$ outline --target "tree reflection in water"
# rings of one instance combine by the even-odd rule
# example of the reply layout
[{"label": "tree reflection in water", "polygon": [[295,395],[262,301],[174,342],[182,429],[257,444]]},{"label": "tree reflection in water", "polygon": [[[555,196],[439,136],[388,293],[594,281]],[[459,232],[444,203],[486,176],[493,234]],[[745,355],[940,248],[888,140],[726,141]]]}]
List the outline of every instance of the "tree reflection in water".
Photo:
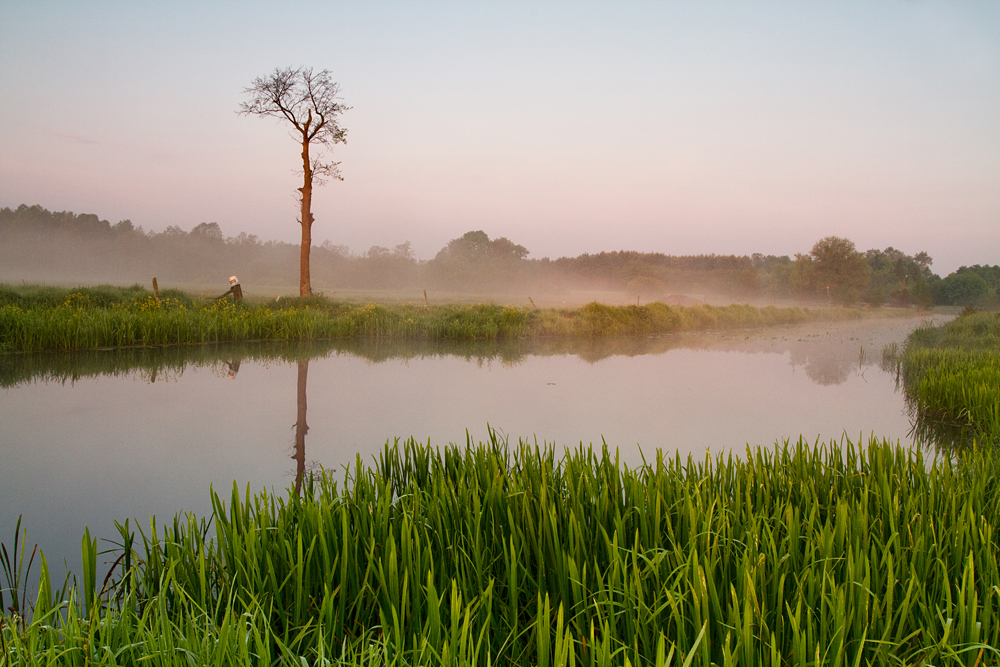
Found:
[{"label": "tree reflection in water", "polygon": [[[838,385],[876,365],[882,346],[891,341],[902,342],[918,320],[901,319],[812,324],[796,327],[676,335],[599,338],[567,338],[551,337],[535,339],[460,341],[412,341],[371,338],[295,342],[226,344],[68,352],[0,356],[0,388],[10,388],[38,382],[72,383],[83,378],[103,376],[135,376],[146,382],[177,381],[189,367],[211,367],[221,377],[235,378],[242,361],[265,363],[276,361],[297,365],[297,411],[292,459],[296,461],[295,488],[301,489],[306,468],[305,455],[308,368],[310,359],[346,355],[362,358],[372,364],[400,360],[456,357],[481,366],[496,364],[505,368],[520,365],[532,357],[574,356],[591,365],[612,357],[633,357],[664,354],[674,350],[697,350],[786,355],[792,368],[802,368],[811,381],[822,386]],[[947,440],[962,439],[949,433]]]},{"label": "tree reflection in water", "polygon": [[292,459],[296,461],[295,484],[295,494],[300,495],[305,469],[305,437],[309,428],[306,421],[307,407],[307,379],[309,363],[309,359],[302,359],[297,362],[297,419],[295,425],[295,442]]},{"label": "tree reflection in water", "polygon": [[792,366],[804,366],[808,378],[820,385],[842,384],[859,365],[859,351],[869,350],[869,355],[860,355],[860,366],[872,365],[882,346],[877,331],[901,329],[893,335],[901,341],[916,324],[916,320],[899,319],[887,321],[859,321],[753,330],[652,336],[631,336],[600,338],[571,338],[551,337],[522,340],[454,340],[428,341],[369,338],[290,342],[267,342],[105,350],[7,355],[0,356],[0,387],[7,388],[38,382],[70,383],[89,377],[140,374],[145,380],[178,379],[188,367],[218,366],[220,373],[234,378],[241,361],[260,362],[278,361],[289,362],[340,355],[356,356],[375,364],[393,360],[456,357],[481,365],[495,363],[506,367],[517,366],[533,356],[573,355],[590,364],[615,356],[659,355],[676,349],[729,351],[746,353],[789,354]]}]

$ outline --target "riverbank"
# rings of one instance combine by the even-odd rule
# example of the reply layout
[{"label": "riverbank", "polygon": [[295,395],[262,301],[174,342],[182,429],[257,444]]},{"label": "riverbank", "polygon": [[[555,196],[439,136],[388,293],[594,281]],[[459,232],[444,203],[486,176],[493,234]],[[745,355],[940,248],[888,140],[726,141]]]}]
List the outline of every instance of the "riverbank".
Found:
[{"label": "riverbank", "polygon": [[920,452],[873,439],[866,444],[793,442],[748,450],[745,459],[657,457],[647,465],[625,470],[607,449],[575,448],[560,456],[549,447],[511,446],[496,437],[485,443],[439,449],[417,443],[388,444],[372,469],[358,461],[341,482],[325,474],[307,481],[300,496],[240,493],[214,497],[210,520],[183,516],[140,532],[126,523],[109,572],[88,532],[82,542],[84,570],[71,591],[50,580],[44,559],[37,603],[31,613],[6,614],[0,627],[5,664],[278,664],[417,665],[806,664],[818,657],[822,664],[999,664],[1000,624],[996,615],[1000,585],[992,529],[1000,520],[996,459],[979,450],[957,460],[924,461]]},{"label": "riverbank", "polygon": [[703,305],[671,307],[657,302],[641,306],[611,306],[594,302],[577,309],[521,308],[488,304],[469,305],[355,304],[317,297],[280,299],[276,301],[235,303],[230,300],[198,300],[180,291],[163,292],[158,299],[137,285],[131,288],[98,287],[78,289],[0,286],[0,352],[25,352],[268,340],[289,341],[350,337],[365,337],[414,340],[507,340],[528,337],[562,336],[587,337],[646,335],[755,328],[798,323],[912,315],[911,311],[894,309],[767,307],[741,305],[717,306]]},{"label": "riverbank", "polygon": [[940,327],[927,326],[916,329],[908,338],[901,359],[901,372],[908,396],[917,413],[917,427],[934,435],[934,440],[956,444],[1000,444],[1000,312],[976,312],[971,310]]}]

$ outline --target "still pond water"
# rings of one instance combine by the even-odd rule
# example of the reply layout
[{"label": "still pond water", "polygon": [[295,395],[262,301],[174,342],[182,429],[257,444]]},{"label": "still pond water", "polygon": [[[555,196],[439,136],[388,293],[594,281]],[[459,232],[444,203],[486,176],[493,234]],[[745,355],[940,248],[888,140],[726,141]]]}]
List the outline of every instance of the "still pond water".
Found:
[{"label": "still pond water", "polygon": [[[64,559],[75,572],[84,525],[98,536],[115,537],[114,521],[132,517],[147,526],[151,514],[163,522],[182,509],[204,515],[210,511],[209,486],[228,496],[234,480],[243,488],[280,490],[293,484],[297,470],[313,468],[339,469],[360,455],[368,463],[388,439],[412,437],[438,445],[486,439],[489,425],[515,442],[520,438],[563,447],[605,441],[631,467],[659,449],[702,457],[706,451],[742,453],[747,444],[769,446],[782,439],[867,439],[871,434],[910,443],[911,420],[894,376],[877,366],[883,344],[901,343],[920,320],[894,319],[723,333],[591,341],[392,345],[375,341],[332,341],[295,345],[254,345],[112,351],[73,355],[0,356],[0,539],[10,546],[19,514],[31,545],[38,542],[56,572]],[[308,433],[295,426],[305,410]]]}]

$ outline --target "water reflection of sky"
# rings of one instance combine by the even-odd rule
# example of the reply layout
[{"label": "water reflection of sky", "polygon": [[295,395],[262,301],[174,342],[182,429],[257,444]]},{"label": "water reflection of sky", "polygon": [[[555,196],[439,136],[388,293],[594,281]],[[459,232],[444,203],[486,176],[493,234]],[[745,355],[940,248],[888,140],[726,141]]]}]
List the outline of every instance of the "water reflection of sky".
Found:
[{"label": "water reflection of sky", "polygon": [[[574,343],[556,340],[499,349],[478,345],[446,349],[426,345],[404,348],[367,343],[353,350],[341,344],[283,350],[284,360],[243,348],[202,351],[198,364],[173,358],[173,366],[105,359],[117,375],[78,371],[79,379],[64,383],[67,359],[49,357],[15,383],[10,367],[3,372],[8,388],[0,390],[0,539],[10,542],[17,516],[23,513],[30,539],[41,543],[56,564],[65,556],[75,562],[83,525],[111,537],[114,519],[155,515],[165,519],[181,508],[207,514],[209,484],[227,494],[234,480],[253,489],[286,487],[293,482],[301,365],[292,358],[308,360],[306,463],[335,469],[352,462],[358,453],[368,462],[388,439],[410,436],[440,444],[486,438],[488,424],[511,437],[554,442],[560,447],[602,441],[620,449],[623,461],[634,466],[658,448],[683,455],[732,450],[738,455],[747,444],[768,446],[783,438],[825,439],[874,435],[905,440],[910,427],[902,396],[895,391],[895,378],[872,365],[883,343],[903,341],[914,320],[877,323],[848,323],[754,332]],[[235,378],[227,378],[236,359],[241,359]]]}]

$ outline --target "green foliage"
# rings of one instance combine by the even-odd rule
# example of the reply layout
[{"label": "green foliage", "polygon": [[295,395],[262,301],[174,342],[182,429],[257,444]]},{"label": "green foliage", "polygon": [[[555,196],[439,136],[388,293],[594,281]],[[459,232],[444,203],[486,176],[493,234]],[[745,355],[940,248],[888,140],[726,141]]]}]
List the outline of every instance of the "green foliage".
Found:
[{"label": "green foliage", "polygon": [[707,305],[687,306],[670,306],[656,302],[641,306],[612,306],[595,302],[578,309],[544,309],[531,311],[529,325],[530,334],[548,336],[581,336],[585,337],[664,334],[698,331],[745,329],[792,324],[814,321],[831,321],[862,318],[870,314],[862,309],[835,308],[819,309],[759,307],[740,304],[719,307]]},{"label": "green foliage", "polygon": [[271,310],[276,311],[316,310],[325,312],[329,314],[340,314],[350,309],[347,303],[334,301],[320,294],[315,294],[307,297],[297,296],[280,297],[275,301],[261,304]]},{"label": "green foliage", "polygon": [[115,305],[106,308],[94,307],[73,292],[58,307],[21,307],[8,305],[0,307],[0,352],[29,352],[41,350],[79,350],[111,347],[209,343],[266,340],[290,341],[340,337],[390,337],[407,339],[510,338],[522,335],[527,328],[528,312],[522,309],[490,305],[421,307],[335,304],[316,298],[289,300],[288,307],[272,304],[236,304],[227,300],[190,304],[167,298],[156,301],[151,297],[126,305]]},{"label": "green foliage", "polygon": [[485,232],[478,230],[468,232],[461,237],[451,240],[427,266],[427,275],[432,285],[443,286],[463,285],[466,289],[470,286],[480,289],[508,288],[525,284],[528,249],[502,237],[491,240]]},{"label": "green foliage", "polygon": [[1000,307],[1000,265],[974,265],[972,266],[963,266],[943,279],[929,281],[932,296],[935,303],[943,305],[955,305],[985,307]]},{"label": "green foliage", "polygon": [[487,234],[481,230],[467,232],[461,237],[451,240],[438,254],[436,260],[464,260],[470,262],[479,262],[493,260],[520,260],[526,258],[529,253],[525,247],[514,243],[503,237],[491,240]]},{"label": "green foliage", "polygon": [[[3,578],[0,588],[0,615],[9,614],[8,622],[25,627],[29,611],[27,599],[28,577],[37,552],[37,546],[32,550],[26,564],[25,559],[27,543],[21,532],[21,517],[19,515],[15,529],[15,535],[12,549],[9,553],[5,544],[0,543],[0,568]],[[0,626],[5,621],[0,620]]]},{"label": "green foliage", "polygon": [[932,306],[934,302],[932,289],[929,280],[921,278],[912,281],[907,289],[907,303],[911,303],[922,309],[927,309]]},{"label": "green foliage", "polygon": [[436,306],[356,304],[334,301],[321,296],[279,299],[275,302],[233,304],[232,300],[196,301],[184,293],[164,290],[158,302],[141,287],[68,289],[0,286],[0,352],[31,352],[43,350],[80,350],[116,347],[258,341],[262,340],[293,341],[346,337],[367,337],[415,340],[506,339],[552,335],[593,337],[749,328],[812,321],[865,317],[864,311],[844,309],[759,308],[748,305],[675,307],[656,302],[642,306],[609,306],[595,302],[577,310],[525,309],[490,304]]},{"label": "green foliage", "polygon": [[942,302],[951,305],[971,306],[980,304],[989,296],[989,286],[985,279],[973,272],[956,272],[943,279],[939,288],[939,292]]},{"label": "green foliage", "polygon": [[980,442],[1000,443],[1000,354],[994,351],[949,349],[918,349],[904,355],[904,377],[922,419],[940,421],[953,425],[967,427],[978,435]]},{"label": "green foliage", "polygon": [[[105,308],[117,306],[131,306],[151,298],[153,293],[138,284],[127,287],[111,285],[101,285],[90,287],[67,288],[41,285],[8,285],[0,284],[0,307],[9,305],[21,308],[69,306]],[[161,292],[161,296],[188,305],[193,303],[192,297],[179,290],[169,289]]]},{"label": "green foliage", "polygon": [[[91,572],[82,587],[60,597],[42,577],[38,607],[26,630],[8,622],[0,626],[4,660],[11,664],[328,664],[465,665],[785,665],[1000,664],[1000,581],[995,548],[1000,502],[997,458],[975,451],[957,460],[924,461],[920,452],[872,438],[867,444],[791,442],[748,450],[742,460],[727,456],[682,459],[657,452],[651,463],[630,471],[606,448],[579,447],[558,456],[552,446],[509,445],[493,434],[486,444],[439,448],[412,442],[387,444],[372,469],[357,461],[340,483],[327,473],[306,481],[301,496],[233,491],[226,499],[214,494],[211,520],[187,516],[137,532],[120,525],[122,540],[109,582]],[[92,558],[93,544],[85,537],[82,548]]]},{"label": "green foliage", "polygon": [[815,244],[810,252],[812,260],[808,268],[808,283],[815,292],[827,294],[835,303],[846,304],[857,302],[868,286],[869,278],[869,268],[864,256],[856,250],[853,242],[848,239],[830,236],[822,239]]},{"label": "green foliage", "polygon": [[980,443],[1000,444],[1000,314],[970,311],[941,327],[920,327],[909,336],[902,360],[902,373],[909,401],[916,411],[919,427],[950,442],[976,441]]},{"label": "green foliage", "polygon": [[919,252],[912,257],[890,246],[884,250],[870,249],[864,255],[870,271],[869,286],[862,298],[868,303],[879,305],[887,301],[896,306],[916,305],[925,308],[933,304],[933,300],[928,283],[934,276],[930,269],[933,259],[925,252]]},{"label": "green foliage", "polygon": [[862,301],[873,306],[881,306],[888,300],[888,291],[884,286],[876,285],[870,285],[861,297]]},{"label": "green foliage", "polygon": [[959,275],[967,273],[978,276],[986,282],[989,288],[993,293],[994,297],[998,296],[997,291],[1000,287],[1000,265],[976,265],[960,267],[955,273]]}]

